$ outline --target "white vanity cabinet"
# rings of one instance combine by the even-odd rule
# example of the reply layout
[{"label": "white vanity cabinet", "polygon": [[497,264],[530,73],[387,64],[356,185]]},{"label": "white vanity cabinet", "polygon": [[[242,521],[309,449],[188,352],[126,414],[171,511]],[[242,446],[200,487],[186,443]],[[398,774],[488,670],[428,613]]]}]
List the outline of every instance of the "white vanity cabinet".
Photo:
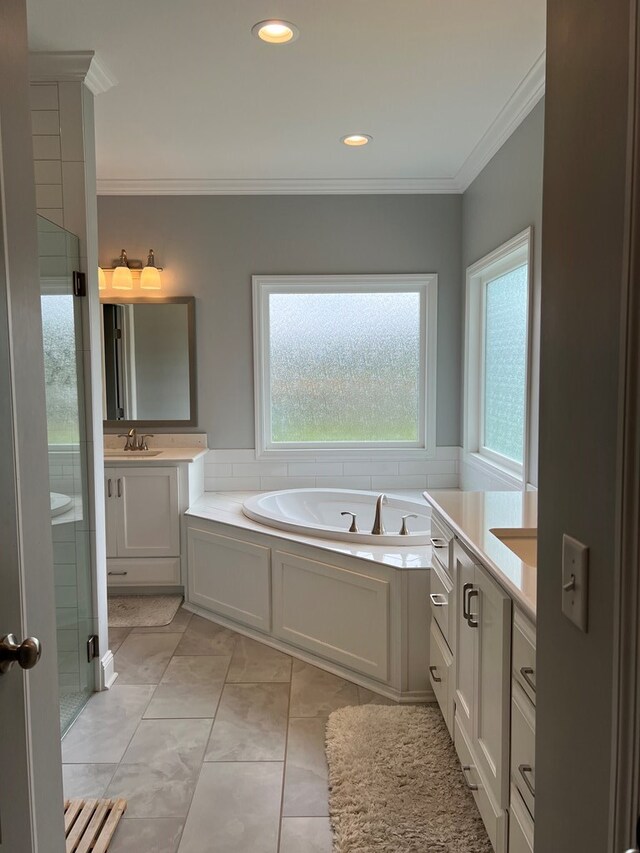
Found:
[{"label": "white vanity cabinet", "polygon": [[178,467],[127,466],[105,468],[106,539],[108,582],[110,586],[171,586],[181,584],[179,480]]},{"label": "white vanity cabinet", "polygon": [[495,850],[499,853],[506,850],[507,808],[509,804],[509,743],[510,721],[509,709],[511,644],[511,598],[490,576],[487,570],[470,556],[457,540],[454,547],[457,608],[455,687],[455,743],[467,777]]}]

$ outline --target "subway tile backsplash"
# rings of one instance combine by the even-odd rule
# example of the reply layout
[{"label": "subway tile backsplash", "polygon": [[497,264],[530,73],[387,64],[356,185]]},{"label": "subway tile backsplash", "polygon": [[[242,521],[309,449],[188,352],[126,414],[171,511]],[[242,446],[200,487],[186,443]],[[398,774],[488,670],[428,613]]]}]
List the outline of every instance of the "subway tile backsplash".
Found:
[{"label": "subway tile backsplash", "polygon": [[272,460],[258,460],[254,449],[210,449],[205,459],[205,491],[247,491],[313,487],[376,490],[443,488],[459,488],[460,447],[438,447],[435,459],[426,460],[423,453],[417,453],[415,459],[405,456],[401,459],[392,459],[390,451],[381,451],[366,458],[360,457],[346,461],[333,457],[280,458]]}]

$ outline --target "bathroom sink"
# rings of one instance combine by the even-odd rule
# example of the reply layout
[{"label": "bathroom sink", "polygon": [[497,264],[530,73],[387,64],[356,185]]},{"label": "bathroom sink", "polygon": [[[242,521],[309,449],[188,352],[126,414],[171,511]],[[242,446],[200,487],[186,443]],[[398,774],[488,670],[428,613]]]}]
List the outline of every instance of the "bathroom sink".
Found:
[{"label": "bathroom sink", "polygon": [[494,528],[489,531],[495,536],[521,560],[528,565],[533,567],[537,566],[537,528]]},{"label": "bathroom sink", "polygon": [[161,454],[162,450],[143,450],[127,451],[115,449],[104,449],[104,458],[115,458],[130,459],[155,457]]}]

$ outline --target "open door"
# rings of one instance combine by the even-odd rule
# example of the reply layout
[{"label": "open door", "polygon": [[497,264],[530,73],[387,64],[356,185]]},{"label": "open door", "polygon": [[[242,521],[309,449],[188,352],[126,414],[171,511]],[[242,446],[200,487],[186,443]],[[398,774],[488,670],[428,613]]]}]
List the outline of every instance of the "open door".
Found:
[{"label": "open door", "polygon": [[[64,839],[56,657],[56,644],[42,339],[36,233],[35,199],[28,92],[26,0],[2,0],[0,7],[0,505],[0,639],[0,692],[0,853],[63,853]],[[42,652],[40,658],[35,640],[23,642],[29,636],[38,638]]]}]

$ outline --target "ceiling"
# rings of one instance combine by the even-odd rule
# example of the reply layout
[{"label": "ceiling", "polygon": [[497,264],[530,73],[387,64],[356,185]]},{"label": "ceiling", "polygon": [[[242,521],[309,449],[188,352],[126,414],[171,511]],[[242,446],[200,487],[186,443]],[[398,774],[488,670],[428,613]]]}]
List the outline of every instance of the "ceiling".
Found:
[{"label": "ceiling", "polygon": [[[99,63],[118,83],[96,98],[97,166],[100,192],[180,192],[307,191],[461,191],[543,94],[546,0],[231,0],[28,0],[30,50],[94,50]],[[271,46],[258,41],[250,32],[255,22],[274,17],[290,20],[300,28],[300,38],[287,46]],[[351,149],[339,143],[343,135],[356,132],[371,134],[374,140],[366,147]]]}]

